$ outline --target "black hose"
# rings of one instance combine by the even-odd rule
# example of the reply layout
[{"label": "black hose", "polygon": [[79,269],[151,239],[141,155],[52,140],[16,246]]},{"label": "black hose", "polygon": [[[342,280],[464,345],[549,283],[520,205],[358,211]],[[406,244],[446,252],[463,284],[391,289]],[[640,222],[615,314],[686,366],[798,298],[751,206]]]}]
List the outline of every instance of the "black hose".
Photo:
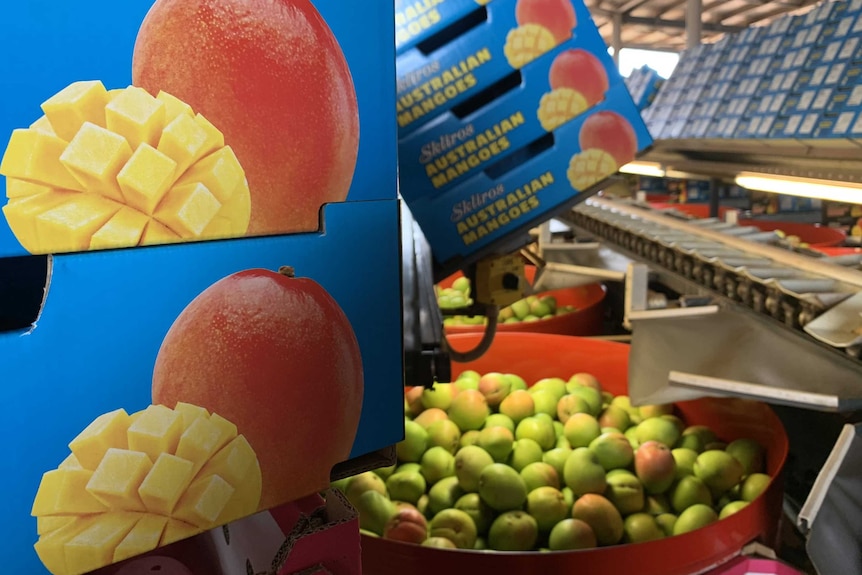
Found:
[{"label": "black hose", "polygon": [[476,360],[487,352],[491,345],[495,336],[500,308],[495,305],[486,305],[485,314],[488,320],[482,339],[475,348],[467,352],[460,352],[452,349],[445,335],[443,337],[444,349],[448,354],[452,362],[465,363]]}]

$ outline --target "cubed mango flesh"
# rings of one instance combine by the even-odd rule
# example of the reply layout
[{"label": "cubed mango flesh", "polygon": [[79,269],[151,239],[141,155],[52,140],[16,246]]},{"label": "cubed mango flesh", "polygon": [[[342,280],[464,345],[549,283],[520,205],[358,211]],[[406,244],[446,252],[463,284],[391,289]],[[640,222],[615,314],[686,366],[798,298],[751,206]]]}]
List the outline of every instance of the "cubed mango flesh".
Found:
[{"label": "cubed mango flesh", "polygon": [[193,118],[194,114],[192,107],[178,98],[170,94],[162,91],[155,97],[165,105],[165,124],[168,125],[177,117],[182,114],[183,114]]},{"label": "cubed mango flesh", "polygon": [[35,221],[37,239],[50,251],[61,251],[65,248],[69,248],[73,251],[84,251],[88,249],[92,236],[108,223],[115,214],[122,208],[122,204],[96,194],[76,194],[74,197],[36,216]]},{"label": "cubed mango flesh", "polygon": [[228,503],[235,491],[234,487],[218,475],[212,475],[196,480],[186,491],[176,506],[173,516],[193,525],[203,528],[214,525]]},{"label": "cubed mango flesh", "polygon": [[245,437],[241,435],[235,438],[207,462],[198,475],[204,477],[212,475],[218,475],[233,485],[239,484],[248,472],[256,459],[256,455]]},{"label": "cubed mango flesh", "polygon": [[[15,236],[28,252],[36,254],[97,250],[244,236],[250,221],[251,199],[244,171],[232,150],[225,145],[224,136],[210,121],[179,99],[163,91],[156,97],[137,87],[106,91],[100,81],[75,82],[43,103],[44,114],[26,129],[14,130],[0,163],[0,175],[6,176],[6,195],[9,201],[2,209]],[[118,205],[92,199],[91,195],[111,201]],[[50,216],[44,214],[57,208]]]},{"label": "cubed mango flesh", "polygon": [[521,68],[533,60],[552,49],[558,44],[552,32],[543,26],[533,23],[527,23],[509,31],[504,48],[504,54],[510,66],[516,69]]},{"label": "cubed mango flesh", "polygon": [[67,568],[66,557],[66,544],[77,535],[97,522],[98,517],[80,517],[64,526],[40,538],[34,545],[35,551],[45,567],[54,575],[73,575]]},{"label": "cubed mango flesh", "polygon": [[177,519],[169,519],[163,532],[159,547],[164,546],[191,537],[204,531],[202,528],[196,526]]},{"label": "cubed mango flesh", "polygon": [[600,181],[615,173],[619,169],[613,156],[606,151],[594,148],[584,150],[571,158],[567,172],[568,179],[573,189],[580,191],[585,191]]},{"label": "cubed mango flesh", "polygon": [[182,416],[183,422],[183,429],[184,433],[197,419],[203,418],[208,420],[210,416],[205,408],[191,404],[182,402],[178,402],[174,409]]},{"label": "cubed mango flesh", "polygon": [[168,244],[182,241],[182,237],[171,230],[166,226],[154,219],[150,219],[148,222],[141,239],[140,245],[143,246]]},{"label": "cubed mango flesh", "polygon": [[131,86],[111,100],[105,108],[107,128],[125,138],[134,150],[143,143],[147,143],[154,148],[158,143],[159,137],[165,126],[165,104],[141,88]]},{"label": "cubed mango flesh", "polygon": [[142,452],[123,449],[110,448],[86,486],[86,490],[111,510],[138,511],[145,511],[146,508],[138,493],[138,489],[154,466],[147,454]]},{"label": "cubed mango flesh", "polygon": [[112,559],[114,563],[148,552],[158,547],[168,521],[167,517],[155,515],[144,515],[135,525],[132,529],[114,549]]},{"label": "cubed mango flesh", "polygon": [[23,247],[32,253],[36,253],[43,249],[37,232],[36,217],[68,201],[77,198],[80,194],[73,192],[58,192],[47,193],[11,199],[3,208],[3,212],[11,229]]},{"label": "cubed mango flesh", "polygon": [[213,413],[210,418],[211,422],[218,426],[221,431],[221,438],[217,450],[224,446],[231,440],[239,434],[236,425],[216,413]]},{"label": "cubed mango flesh", "polygon": [[199,236],[218,213],[221,207],[220,203],[203,183],[190,183],[185,185],[174,187],[166,196],[156,211],[155,216],[174,232],[182,236]]},{"label": "cubed mango flesh", "polygon": [[191,461],[166,453],[161,453],[147,476],[138,489],[138,494],[149,512],[166,516],[170,515],[182,495],[191,483],[195,473],[194,465]]},{"label": "cubed mango flesh", "polygon": [[207,152],[211,151],[212,143],[210,136],[206,129],[191,116],[186,114],[179,114],[173,121],[168,124],[162,133],[157,147],[158,151],[175,160],[177,178],[196,162],[205,156]]},{"label": "cubed mango flesh", "polygon": [[152,405],[145,409],[143,413],[130,427],[128,431],[128,437],[129,449],[145,452],[149,457],[151,461],[155,461],[161,453],[175,453],[182,431],[182,416],[174,410],[161,405]]},{"label": "cubed mango flesh", "polygon": [[37,120],[30,124],[29,128],[36,131],[40,131],[54,136],[58,135],[54,131],[53,127],[47,117],[48,116],[42,115]]},{"label": "cubed mango flesh", "polygon": [[177,164],[173,159],[147,144],[141,144],[119,173],[117,177],[125,202],[130,206],[148,215],[152,214],[174,181],[177,168]]},{"label": "cubed mango flesh", "polygon": [[146,215],[124,205],[110,220],[91,236],[89,247],[92,250],[131,247],[138,246],[149,221]]},{"label": "cubed mango flesh", "polygon": [[229,146],[225,146],[207,156],[185,172],[177,182],[177,186],[199,183],[204,185],[222,205],[230,201],[235,190],[237,190],[245,177],[241,167],[233,151]]},{"label": "cubed mango flesh", "polygon": [[47,569],[55,575],[78,575],[174,542],[251,514],[258,510],[262,485],[259,463],[252,447],[232,422],[199,406],[181,403],[174,410],[159,404],[129,415],[121,409],[99,416],[70,443],[71,454],[54,470],[45,473],[34,500],[32,514],[37,517],[38,541],[34,548]]},{"label": "cubed mango flesh", "polygon": [[53,190],[51,187],[46,185],[13,178],[7,178],[6,183],[6,193],[8,198],[12,199],[31,196],[44,194]]},{"label": "cubed mango flesh", "polygon": [[176,453],[180,457],[193,463],[195,475],[204,465],[224,444],[225,439],[222,428],[208,419],[198,418],[191,425],[181,436]]},{"label": "cubed mango flesh", "polygon": [[118,409],[99,416],[92,422],[74,439],[70,442],[69,447],[77,460],[86,469],[95,470],[103,458],[108,449],[113,447],[123,449],[128,448],[127,431],[130,424],[130,417],[124,409]]},{"label": "cubed mango flesh", "polygon": [[104,512],[109,508],[86,491],[86,487],[93,475],[93,471],[82,469],[55,469],[43,474],[31,511],[34,516],[68,515],[72,514],[81,515]]},{"label": "cubed mango flesh", "polygon": [[3,157],[0,161],[0,175],[40,183],[54,188],[84,191],[85,187],[80,183],[61,161],[61,157],[69,144],[58,137],[40,130],[28,129],[17,129],[13,131]]},{"label": "cubed mango flesh", "polygon": [[58,466],[59,469],[83,469],[83,467],[78,460],[76,456],[71,452]]},{"label": "cubed mango flesh", "polygon": [[85,121],[101,127],[105,127],[105,108],[109,100],[107,91],[102,83],[97,81],[79,81],[71,84],[44,102],[41,107],[53,130],[59,137],[67,141],[71,141]]},{"label": "cubed mango flesh", "polygon": [[76,521],[81,516],[73,515],[68,515],[66,516],[41,516],[37,517],[37,535],[46,535]]},{"label": "cubed mango flesh", "polygon": [[71,574],[77,574],[89,572],[111,563],[113,560],[114,550],[142,517],[141,513],[125,512],[108,512],[69,540],[64,546],[64,551],[67,571]]},{"label": "cubed mango flesh", "polygon": [[97,193],[121,202],[123,198],[117,178],[120,171],[132,156],[133,150],[122,136],[88,122],[83,124],[79,131],[60,156],[60,161],[75,178],[84,189]]}]

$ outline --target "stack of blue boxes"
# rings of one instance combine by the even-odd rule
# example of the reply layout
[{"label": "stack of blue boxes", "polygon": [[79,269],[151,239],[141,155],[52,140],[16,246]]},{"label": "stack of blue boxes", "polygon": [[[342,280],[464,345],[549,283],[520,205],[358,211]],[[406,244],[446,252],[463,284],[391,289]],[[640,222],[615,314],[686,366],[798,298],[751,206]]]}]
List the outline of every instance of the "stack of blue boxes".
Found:
[{"label": "stack of blue boxes", "polygon": [[[685,138],[725,138],[772,140],[801,140],[810,145],[857,145],[852,142],[862,136],[862,0],[843,1],[837,0],[823,3],[805,15],[780,17],[768,26],[748,29],[712,45],[706,45],[683,54],[677,70],[662,89],[645,117],[654,137],[662,139]],[[694,96],[700,97],[694,115],[688,110]]]},{"label": "stack of blue boxes", "polygon": [[425,235],[440,269],[454,271],[526,238],[530,228],[551,218],[553,214],[585,198],[599,184],[651,144],[651,137],[584,3],[580,0],[401,0],[395,3],[396,37],[397,107],[400,192]]},{"label": "stack of blue boxes", "polygon": [[640,110],[644,110],[650,106],[664,81],[657,71],[645,65],[640,68],[635,70],[626,78],[625,82],[635,104]]}]

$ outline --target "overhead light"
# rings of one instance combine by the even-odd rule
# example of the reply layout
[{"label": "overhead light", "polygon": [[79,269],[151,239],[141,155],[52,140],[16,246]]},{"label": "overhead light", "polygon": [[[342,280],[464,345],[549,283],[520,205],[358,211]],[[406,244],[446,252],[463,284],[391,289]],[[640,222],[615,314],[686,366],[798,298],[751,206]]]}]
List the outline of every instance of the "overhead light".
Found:
[{"label": "overhead light", "polygon": [[862,204],[862,185],[851,183],[841,183],[825,180],[784,176],[776,176],[746,172],[742,172],[735,178],[735,182],[738,186],[753,190],[829,201],[858,204]]},{"label": "overhead light", "polygon": [[656,162],[647,162],[637,161],[635,162],[631,162],[623,166],[618,170],[622,173],[653,177],[664,177],[665,173],[660,164]]}]

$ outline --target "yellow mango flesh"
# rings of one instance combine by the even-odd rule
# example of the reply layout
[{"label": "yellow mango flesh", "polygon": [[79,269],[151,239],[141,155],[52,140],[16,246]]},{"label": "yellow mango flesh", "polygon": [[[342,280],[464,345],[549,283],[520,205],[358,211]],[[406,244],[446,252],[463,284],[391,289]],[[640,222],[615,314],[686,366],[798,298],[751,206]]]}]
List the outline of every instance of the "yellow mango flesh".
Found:
[{"label": "yellow mango flesh", "polygon": [[161,453],[149,474],[139,487],[138,492],[148,512],[169,516],[194,477],[194,465],[191,461],[165,453]]},{"label": "yellow mango flesh", "polygon": [[575,190],[584,191],[602,180],[615,173],[619,169],[613,156],[603,150],[595,149],[586,149],[571,158],[567,173],[570,184]]},{"label": "yellow mango flesh", "polygon": [[544,95],[541,100],[537,115],[543,128],[547,131],[551,131],[571,120],[587,110],[589,106],[584,96],[579,92],[570,88],[559,88]]},{"label": "yellow mango flesh", "polygon": [[144,511],[145,507],[138,493],[138,488],[151,471],[153,464],[146,453],[122,449],[110,448],[100,463],[86,487],[88,492],[110,509],[114,509],[130,511]]},{"label": "yellow mango flesh", "polygon": [[112,561],[115,563],[150,551],[158,547],[168,521],[167,517],[152,515],[143,515],[132,529],[114,549]]},{"label": "yellow mango flesh", "polygon": [[16,178],[43,184],[51,188],[72,190],[82,192],[84,188],[67,168],[60,161],[61,156],[67,149],[68,143],[56,136],[41,130],[31,129],[17,129],[12,132],[5,154],[0,162],[0,173],[8,178]]},{"label": "yellow mango flesh", "polygon": [[120,409],[99,416],[69,443],[72,452],[57,468],[44,474],[33,504],[32,514],[37,517],[38,540],[34,548],[47,569],[55,575],[78,575],[149,551],[254,513],[258,510],[262,481],[258,460],[251,446],[233,423],[198,406],[180,403],[175,410],[156,404],[131,415]]},{"label": "yellow mango flesh", "polygon": [[71,141],[80,127],[85,121],[101,127],[105,127],[105,108],[109,100],[107,91],[100,81],[80,81],[70,85],[43,103],[41,107],[49,124],[56,135],[67,141]]},{"label": "yellow mango flesh", "polygon": [[100,518],[66,542],[64,546],[65,563],[67,571],[73,573],[85,573],[109,564],[113,561],[114,550],[132,529],[142,516],[138,513],[126,512],[111,512]]},{"label": "yellow mango flesh", "polygon": [[12,232],[27,251],[34,254],[76,252],[245,236],[250,220],[251,200],[244,171],[230,147],[225,146],[224,135],[208,120],[179,99],[162,91],[156,98],[138,87],[107,91],[99,81],[74,82],[42,104],[44,114],[27,128],[14,130],[0,163],[0,175],[6,176],[6,194],[9,201],[2,209]]},{"label": "yellow mango flesh", "polygon": [[520,68],[555,47],[557,43],[551,31],[538,24],[528,23],[509,31],[504,48],[504,54],[510,66],[514,68]]}]

